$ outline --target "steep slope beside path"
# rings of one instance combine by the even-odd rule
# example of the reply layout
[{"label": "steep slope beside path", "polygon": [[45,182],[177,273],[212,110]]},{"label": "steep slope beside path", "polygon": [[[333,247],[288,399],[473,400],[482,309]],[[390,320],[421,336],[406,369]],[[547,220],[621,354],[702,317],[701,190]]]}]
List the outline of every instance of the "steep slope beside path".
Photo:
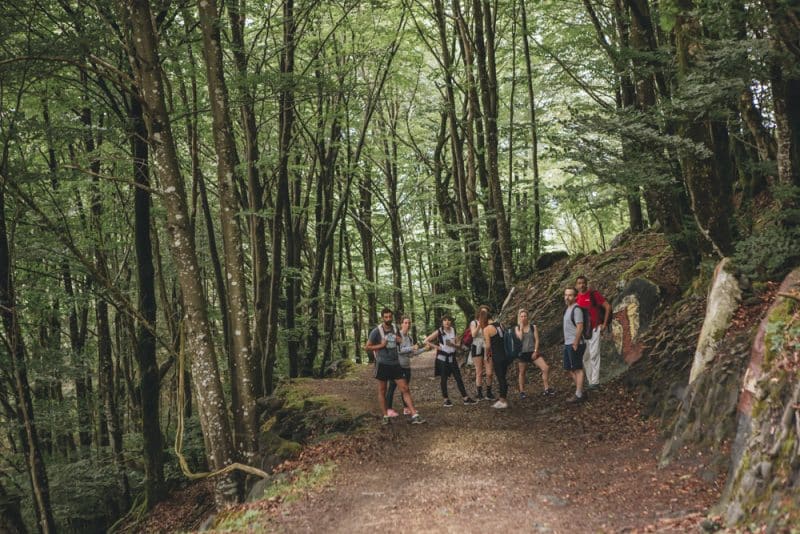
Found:
[{"label": "steep slope beside path", "polygon": [[[432,355],[417,358],[412,379],[412,395],[429,424],[410,425],[400,418],[387,427],[380,427],[377,417],[373,423],[378,436],[372,449],[356,458],[342,460],[331,483],[293,503],[282,505],[265,528],[282,532],[372,532],[384,529],[445,532],[518,531],[561,532],[616,531],[621,529],[682,531],[701,520],[708,506],[718,498],[719,483],[712,472],[704,468],[702,456],[685,459],[663,470],[657,470],[657,454],[661,444],[652,425],[639,419],[635,401],[614,384],[607,386],[579,408],[564,404],[569,390],[566,374],[550,361],[559,395],[551,399],[540,397],[541,383],[538,373],[530,373],[529,400],[512,400],[511,409],[496,411],[486,401],[475,406],[462,406],[453,387],[454,408],[441,407],[438,379],[433,380]],[[370,368],[361,368],[361,380],[325,381],[324,390],[361,401],[375,398],[375,384]],[[511,399],[516,399],[516,388],[512,388]]]}]

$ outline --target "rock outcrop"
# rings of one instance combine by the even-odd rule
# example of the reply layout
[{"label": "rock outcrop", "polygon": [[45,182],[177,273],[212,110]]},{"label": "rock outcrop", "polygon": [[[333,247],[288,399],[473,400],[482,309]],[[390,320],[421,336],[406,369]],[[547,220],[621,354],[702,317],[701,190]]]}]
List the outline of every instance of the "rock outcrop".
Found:
[{"label": "rock outcrop", "polygon": [[749,344],[753,334],[753,328],[742,328],[729,332],[734,315],[740,307],[741,291],[728,259],[723,259],[715,268],[705,308],[704,319],[692,360],[692,366],[676,417],[672,425],[670,436],[662,452],[662,463],[666,463],[686,444],[708,447],[719,470],[726,470],[727,456],[723,444],[729,443],[735,434],[736,418],[736,405]]},{"label": "rock outcrop", "polygon": [[741,289],[734,273],[730,271],[730,260],[726,257],[716,267],[708,298],[705,318],[698,342],[688,383],[693,383],[715,358],[719,342],[728,330],[731,320],[741,301]]},{"label": "rock outcrop", "polygon": [[738,405],[738,428],[732,452],[732,468],[721,504],[728,524],[751,523],[767,525],[768,531],[781,531],[800,524],[800,405],[800,267],[791,272],[780,286],[777,297],[759,326],[749,354],[749,360]]}]

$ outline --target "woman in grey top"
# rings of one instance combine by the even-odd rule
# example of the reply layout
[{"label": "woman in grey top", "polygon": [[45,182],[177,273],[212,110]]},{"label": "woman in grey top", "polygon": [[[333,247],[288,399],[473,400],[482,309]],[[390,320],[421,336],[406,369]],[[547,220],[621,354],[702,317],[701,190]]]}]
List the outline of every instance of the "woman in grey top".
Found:
[{"label": "woman in grey top", "polygon": [[552,396],[556,393],[549,385],[549,366],[539,352],[539,340],[538,331],[535,324],[529,323],[528,312],[524,308],[518,311],[517,325],[514,331],[517,338],[521,340],[522,344],[518,360],[518,378],[519,396],[521,400],[527,397],[525,392],[526,370],[528,364],[533,363],[541,370],[544,388],[544,396]]},{"label": "woman in grey top", "polygon": [[[410,385],[411,375],[411,362],[410,358],[424,352],[425,348],[420,348],[418,344],[414,343],[410,333],[411,321],[409,317],[403,317],[401,321],[400,332],[402,339],[398,348],[398,358],[403,377]],[[400,414],[393,409],[393,397],[396,387],[395,381],[391,380],[388,384],[386,395],[387,413],[390,417],[396,417]],[[404,406],[403,415],[411,415],[410,411],[401,395],[401,400]]]}]

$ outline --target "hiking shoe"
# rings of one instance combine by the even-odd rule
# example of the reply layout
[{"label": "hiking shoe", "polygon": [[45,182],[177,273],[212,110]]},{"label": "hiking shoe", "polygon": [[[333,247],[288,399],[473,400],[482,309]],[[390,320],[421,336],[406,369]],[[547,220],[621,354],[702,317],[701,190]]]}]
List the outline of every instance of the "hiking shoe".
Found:
[{"label": "hiking shoe", "polygon": [[478,393],[476,397],[476,401],[481,401],[485,400],[485,398],[482,392],[483,391],[478,391]]},{"label": "hiking shoe", "polygon": [[408,408],[404,408],[403,411],[403,415],[409,416],[407,415],[412,415],[412,413],[410,409]]},{"label": "hiking shoe", "polygon": [[390,418],[388,415],[382,417],[382,425],[389,425],[390,423]]},{"label": "hiking shoe", "polygon": [[556,393],[556,391],[551,386],[543,391],[543,396],[550,397],[554,397]]},{"label": "hiking shoe", "polygon": [[529,397],[527,395],[524,391],[522,392],[520,392],[519,395],[520,400],[523,400]]},{"label": "hiking shoe", "polygon": [[580,404],[585,402],[589,399],[585,391],[581,397],[574,395],[569,399],[565,402],[572,404]]},{"label": "hiking shoe", "polygon": [[497,399],[491,391],[487,392],[485,399],[489,401],[493,401],[497,400]]},{"label": "hiking shoe", "polygon": [[471,398],[472,397],[467,397],[467,398],[463,400],[463,404],[466,405],[472,405],[477,404],[477,401]]},{"label": "hiking shoe", "polygon": [[391,418],[398,417],[399,415],[399,413],[392,409],[388,409],[387,412],[387,416]]},{"label": "hiking shoe", "polygon": [[508,408],[508,403],[504,401],[501,400],[497,400],[492,406],[492,408],[497,409],[504,409]]},{"label": "hiking shoe", "polygon": [[448,398],[449,399],[445,399],[443,403],[443,407],[448,407],[446,408],[453,407],[453,405],[452,401]]},{"label": "hiking shoe", "polygon": [[412,416],[411,419],[410,423],[413,424],[423,424],[427,421],[423,419],[421,415],[417,413]]},{"label": "hiking shoe", "polygon": [[599,383],[595,383],[593,384],[589,384],[587,388],[589,390],[595,390],[599,389],[600,385]]}]

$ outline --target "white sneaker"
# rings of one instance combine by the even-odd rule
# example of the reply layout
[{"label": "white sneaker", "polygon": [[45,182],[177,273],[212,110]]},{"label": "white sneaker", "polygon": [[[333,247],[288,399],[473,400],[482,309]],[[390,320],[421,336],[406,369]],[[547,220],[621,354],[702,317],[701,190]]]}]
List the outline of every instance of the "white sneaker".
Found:
[{"label": "white sneaker", "polygon": [[508,403],[502,400],[497,400],[492,406],[492,408],[499,409],[504,409],[508,408]]}]

